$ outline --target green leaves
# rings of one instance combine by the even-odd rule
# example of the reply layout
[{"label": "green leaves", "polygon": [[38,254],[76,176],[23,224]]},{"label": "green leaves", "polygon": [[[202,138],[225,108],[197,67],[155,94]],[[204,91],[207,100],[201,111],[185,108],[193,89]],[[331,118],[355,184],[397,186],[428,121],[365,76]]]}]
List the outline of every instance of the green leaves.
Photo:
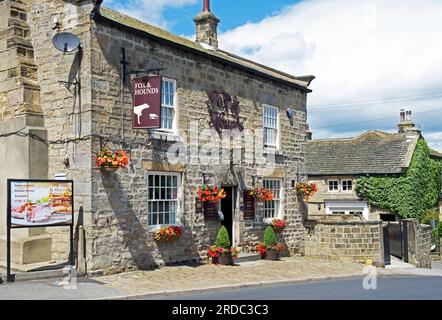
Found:
[{"label": "green leaves", "polygon": [[264,232],[264,243],[266,246],[268,248],[276,244],[277,242],[276,235],[272,226],[268,225],[270,226],[267,226]]},{"label": "green leaves", "polygon": [[358,179],[356,183],[356,191],[359,196],[366,199],[370,205],[390,210],[398,214],[400,218],[418,218],[425,214],[425,212],[435,206],[439,195],[442,189],[442,165],[437,161],[430,158],[430,150],[424,139],[419,140],[415,149],[411,163],[405,175],[376,177],[365,176]]},{"label": "green leaves", "polygon": [[231,247],[231,243],[230,241],[228,232],[225,226],[223,225],[222,225],[219,230],[216,239],[216,246],[226,249],[228,249]]}]

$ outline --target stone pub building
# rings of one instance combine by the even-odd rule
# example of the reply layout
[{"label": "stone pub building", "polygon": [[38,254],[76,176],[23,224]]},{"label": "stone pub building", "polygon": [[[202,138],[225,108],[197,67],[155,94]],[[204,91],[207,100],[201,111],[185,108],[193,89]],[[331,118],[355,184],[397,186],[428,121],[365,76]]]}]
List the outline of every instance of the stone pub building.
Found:
[{"label": "stone pub building", "polygon": [[[208,246],[213,245],[220,222],[216,211],[221,210],[233,244],[244,253],[252,252],[261,239],[265,225],[274,218],[285,218],[288,224],[281,237],[291,254],[302,254],[304,249],[303,207],[293,188],[297,180],[305,176],[306,108],[308,87],[314,76],[293,76],[223,51],[217,41],[217,27],[220,20],[210,11],[210,2],[206,0],[202,12],[195,17],[196,41],[192,41],[106,8],[106,1],[70,0],[2,0],[0,4],[0,168],[0,221],[6,221],[6,178],[52,179],[56,176],[75,181],[75,227],[77,240],[79,225],[85,229],[85,258],[89,274],[153,268],[164,264],[205,259]],[[65,261],[69,253],[68,229],[58,227],[12,230],[12,266],[52,261]],[[154,129],[134,128],[133,80],[137,78],[161,75],[161,111],[159,126]],[[111,173],[96,168],[95,158],[101,147],[127,151],[130,159],[128,167]],[[197,188],[205,183],[223,187],[227,195],[216,208],[205,210],[196,199]],[[62,52],[53,47],[52,38],[60,32],[70,32],[79,38],[81,47],[71,52]],[[154,240],[154,233],[161,225],[183,226],[183,236],[174,243],[159,243]],[[262,186],[273,190],[274,200],[245,204],[244,191]],[[5,225],[0,223],[0,257],[3,264],[5,257]]]}]

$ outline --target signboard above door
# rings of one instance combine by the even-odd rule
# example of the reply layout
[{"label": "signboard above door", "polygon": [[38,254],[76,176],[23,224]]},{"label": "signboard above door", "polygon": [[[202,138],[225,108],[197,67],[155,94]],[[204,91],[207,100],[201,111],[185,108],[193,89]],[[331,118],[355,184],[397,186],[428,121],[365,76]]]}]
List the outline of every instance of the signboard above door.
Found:
[{"label": "signboard above door", "polygon": [[161,128],[161,99],[162,77],[158,75],[133,79],[133,129],[146,129]]}]

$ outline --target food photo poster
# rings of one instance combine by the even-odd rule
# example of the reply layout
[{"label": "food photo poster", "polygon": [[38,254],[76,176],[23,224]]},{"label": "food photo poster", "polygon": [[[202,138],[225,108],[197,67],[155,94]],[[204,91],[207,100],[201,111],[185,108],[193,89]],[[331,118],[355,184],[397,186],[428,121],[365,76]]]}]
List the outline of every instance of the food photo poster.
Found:
[{"label": "food photo poster", "polygon": [[10,192],[10,205],[11,227],[27,227],[57,225],[68,225],[72,223],[73,207],[72,195],[73,187],[72,181],[53,181],[49,182],[43,181],[11,181]]}]

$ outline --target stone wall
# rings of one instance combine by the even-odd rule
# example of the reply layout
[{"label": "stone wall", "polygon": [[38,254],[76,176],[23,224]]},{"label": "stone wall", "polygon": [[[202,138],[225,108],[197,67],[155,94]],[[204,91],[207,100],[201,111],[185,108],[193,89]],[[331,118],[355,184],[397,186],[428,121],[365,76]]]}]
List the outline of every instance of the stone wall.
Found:
[{"label": "stone wall", "polygon": [[425,225],[419,223],[418,219],[406,219],[402,222],[407,225],[404,226],[404,230],[407,230],[408,252],[408,262],[420,268],[431,268],[431,243],[432,245],[431,236],[431,226]]},{"label": "stone wall", "polygon": [[359,217],[343,216],[324,216],[315,220],[309,220],[306,225],[305,256],[325,260],[329,260],[350,261],[354,262],[365,263],[367,259],[371,259],[376,266],[384,266],[382,221],[362,221]]},{"label": "stone wall", "polygon": [[[51,141],[73,140],[73,143],[65,143],[49,144],[48,151],[47,178],[52,179],[56,173],[65,173],[68,179],[74,179],[75,213],[75,222],[87,223],[90,216],[91,172],[92,165],[91,148],[91,142],[87,138],[91,133],[91,95],[90,84],[91,80],[90,37],[90,13],[93,6],[91,1],[61,0],[39,0],[27,2],[28,23],[30,27],[30,36],[34,51],[34,59],[38,68],[36,77],[41,88],[40,97],[40,103],[44,119],[44,124],[48,134],[47,139]],[[66,261],[69,249],[69,228],[47,228],[47,232],[52,235],[52,260],[61,261]],[[59,32],[71,32],[79,37],[82,49],[71,53],[64,53],[57,50],[52,43],[52,37]],[[66,87],[58,81],[75,82],[81,82],[81,91],[76,90],[75,86],[71,84]],[[69,159],[69,167],[63,163],[64,159]],[[59,23],[57,29],[55,21]]]}]

